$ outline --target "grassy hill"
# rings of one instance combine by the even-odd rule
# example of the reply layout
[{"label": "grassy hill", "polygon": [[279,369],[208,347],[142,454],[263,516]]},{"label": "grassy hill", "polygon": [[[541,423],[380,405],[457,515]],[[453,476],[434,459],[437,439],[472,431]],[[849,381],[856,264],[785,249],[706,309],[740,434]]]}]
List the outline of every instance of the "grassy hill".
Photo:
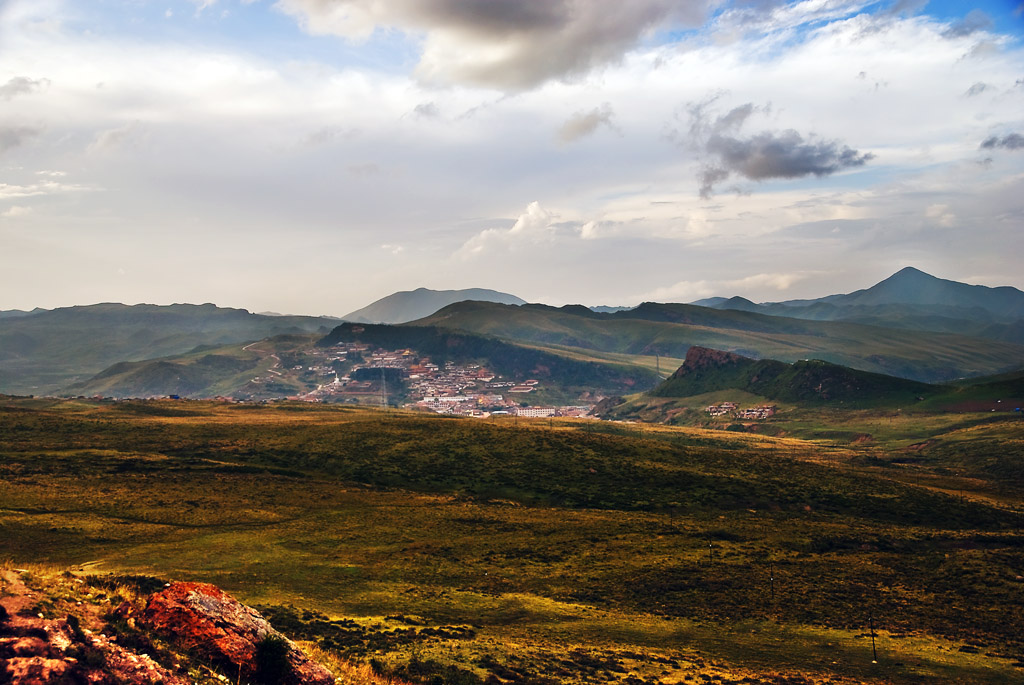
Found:
[{"label": "grassy hill", "polygon": [[[920,451],[919,476],[907,477],[875,445],[826,450],[821,444],[711,431],[588,422],[477,421],[290,403],[269,406],[163,401],[113,403],[0,399],[0,432],[9,437],[0,449],[0,558],[42,563],[91,575],[92,588],[112,571],[111,584],[182,579],[214,582],[261,610],[280,629],[328,653],[421,683],[481,685],[486,682],[584,683],[783,682],[1002,683],[1019,681],[1024,620],[1013,608],[1020,594],[1020,514],[984,496],[982,481],[945,473],[950,456]],[[1020,424],[1002,421],[979,438],[989,451],[1021,439]],[[966,429],[950,435],[950,453],[971,454],[976,437]],[[871,652],[871,623],[876,631],[877,659]]]},{"label": "grassy hill", "polygon": [[202,345],[222,345],[251,341],[288,333],[326,332],[338,322],[334,319],[294,316],[268,316],[252,314],[245,310],[203,305],[178,304],[166,306],[146,305],[98,304],[36,312],[13,318],[0,318],[0,392],[19,394],[49,394],[90,377],[117,363],[151,359],[181,354]]},{"label": "grassy hill", "polygon": [[683,364],[665,381],[648,394],[654,397],[688,397],[721,390],[739,390],[769,399],[803,405],[829,404],[856,407],[905,406],[942,393],[943,387],[853,369],[816,360],[800,361],[791,364],[770,360],[756,360],[725,352],[698,347],[691,347]]},{"label": "grassy hill", "polygon": [[861,370],[897,376],[924,382],[942,382],[962,377],[998,373],[1024,365],[1024,346],[959,335],[896,329],[841,322],[804,320],[689,305],[646,303],[632,310],[602,315],[577,305],[557,308],[540,305],[512,306],[468,301],[446,307],[431,316],[406,325],[436,326],[544,345],[559,345],[603,352],[683,358],[689,347],[695,345],[789,362],[813,358]]}]

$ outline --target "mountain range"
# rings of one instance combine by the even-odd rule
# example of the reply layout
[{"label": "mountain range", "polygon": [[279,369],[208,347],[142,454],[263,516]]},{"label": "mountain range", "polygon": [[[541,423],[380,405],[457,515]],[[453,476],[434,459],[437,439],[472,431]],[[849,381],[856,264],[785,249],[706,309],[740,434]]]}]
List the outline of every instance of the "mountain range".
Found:
[{"label": "mountain range", "polygon": [[699,300],[693,304],[712,308],[734,310],[813,320],[845,321],[906,329],[967,334],[993,340],[1024,343],[1024,292],[1012,287],[991,287],[967,284],[935,277],[912,267],[907,267],[871,287],[846,294],[837,294],[820,298],[777,302],[755,303],[743,297],[718,297]]},{"label": "mountain range", "polygon": [[[501,341],[502,346],[473,343],[492,352],[529,349],[559,358],[608,367],[615,373],[649,373],[677,366],[692,346],[713,348],[756,359],[790,363],[814,359],[863,371],[930,383],[1008,372],[1024,368],[1024,293],[1014,288],[975,286],[937,278],[908,267],[872,287],[852,293],[807,300],[757,304],[742,298],[713,298],[697,304],[645,303],[633,308],[531,305],[510,294],[481,289],[434,291],[426,289],[396,293],[346,316],[352,321],[404,321],[402,328],[424,327]],[[0,392],[16,394],[77,394],[84,391],[159,394],[173,386],[185,393],[225,392],[261,373],[273,373],[273,355],[310,342],[311,338],[290,341],[280,336],[301,334],[323,336],[338,326],[337,318],[253,314],[245,310],[203,305],[126,305],[109,303],[47,310],[0,312]],[[267,340],[260,354],[243,355],[237,346]],[[420,340],[436,338],[421,331]]]},{"label": "mountain range", "polygon": [[644,303],[633,309],[603,315],[580,305],[557,307],[533,304],[514,306],[480,302],[464,302],[450,305],[428,317],[405,325],[423,325],[457,329],[551,349],[570,348],[578,353],[591,352],[682,358],[693,345],[725,350],[751,357],[791,362],[813,358],[876,373],[882,373],[925,382],[943,382],[962,377],[993,374],[1024,366],[1024,345],[957,334],[886,327],[842,321],[820,321],[682,304]]},{"label": "mountain range", "polygon": [[58,392],[117,363],[155,358],[184,353],[199,346],[253,341],[288,333],[325,333],[338,324],[337,319],[297,316],[266,316],[253,314],[243,309],[221,308],[212,304],[136,305],[107,303],[39,311],[0,319],[0,392],[15,394],[46,394]]}]

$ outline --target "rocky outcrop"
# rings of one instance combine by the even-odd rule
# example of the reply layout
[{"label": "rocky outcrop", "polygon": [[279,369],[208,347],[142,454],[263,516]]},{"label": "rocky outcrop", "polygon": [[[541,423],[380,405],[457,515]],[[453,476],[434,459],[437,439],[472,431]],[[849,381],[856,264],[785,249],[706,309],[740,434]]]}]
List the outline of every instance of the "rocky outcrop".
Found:
[{"label": "rocky outcrop", "polygon": [[141,685],[161,682],[165,685],[187,685],[192,682],[169,671],[145,654],[139,654],[116,644],[114,637],[86,628],[74,614],[46,619],[36,605],[37,598],[24,586],[17,573],[3,572],[3,585],[7,596],[0,599],[0,683],[15,685]]},{"label": "rocky outcrop", "polygon": [[178,645],[221,665],[230,673],[237,671],[241,679],[285,685],[333,685],[334,679],[329,671],[307,658],[295,645],[278,632],[255,610],[242,604],[216,586],[203,583],[182,582],[172,584],[164,590],[150,596],[141,612],[126,602],[117,610],[125,619],[152,630],[172,640]]},{"label": "rocky outcrop", "polygon": [[678,378],[687,374],[706,369],[739,364],[752,361],[740,355],[724,351],[692,345],[688,350],[683,364],[669,378]]}]

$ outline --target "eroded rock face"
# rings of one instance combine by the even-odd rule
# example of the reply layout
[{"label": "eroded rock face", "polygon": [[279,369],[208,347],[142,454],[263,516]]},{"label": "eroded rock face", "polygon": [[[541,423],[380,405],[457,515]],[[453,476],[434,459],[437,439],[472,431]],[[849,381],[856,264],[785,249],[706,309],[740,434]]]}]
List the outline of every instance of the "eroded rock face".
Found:
[{"label": "eroded rock face", "polygon": [[740,355],[724,351],[692,345],[687,352],[684,362],[670,378],[677,378],[681,376],[708,368],[718,367],[752,361]]},{"label": "eroded rock face", "polygon": [[3,572],[3,581],[7,596],[0,598],[0,683],[15,685],[140,685],[156,683],[167,685],[186,685],[191,682],[167,670],[148,656],[123,648],[107,636],[84,627],[76,618],[69,616],[48,619],[34,610],[32,595],[15,573]]},{"label": "eroded rock face", "polygon": [[173,584],[164,590],[150,596],[140,616],[128,606],[119,609],[126,618],[132,619],[174,640],[179,644],[225,666],[229,672],[238,668],[241,678],[287,685],[332,685],[335,679],[326,669],[307,658],[295,645],[280,634],[255,610],[242,604],[213,584],[184,582]]}]

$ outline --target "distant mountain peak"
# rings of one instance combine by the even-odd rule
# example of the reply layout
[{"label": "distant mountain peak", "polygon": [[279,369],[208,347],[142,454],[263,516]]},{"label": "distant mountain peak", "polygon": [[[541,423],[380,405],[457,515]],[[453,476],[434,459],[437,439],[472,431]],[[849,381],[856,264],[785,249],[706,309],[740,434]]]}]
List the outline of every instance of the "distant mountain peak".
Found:
[{"label": "distant mountain peak", "polygon": [[426,317],[449,305],[464,301],[482,301],[518,305],[525,304],[524,300],[513,295],[488,289],[476,288],[457,290],[432,290],[422,286],[414,290],[397,292],[380,299],[360,309],[345,315],[342,319],[356,323],[389,324],[405,323]]},{"label": "distant mountain peak", "polygon": [[936,277],[912,266],[907,266],[894,273],[894,274],[878,283],[874,288],[885,283],[902,282],[910,282],[939,281],[944,280]]}]

